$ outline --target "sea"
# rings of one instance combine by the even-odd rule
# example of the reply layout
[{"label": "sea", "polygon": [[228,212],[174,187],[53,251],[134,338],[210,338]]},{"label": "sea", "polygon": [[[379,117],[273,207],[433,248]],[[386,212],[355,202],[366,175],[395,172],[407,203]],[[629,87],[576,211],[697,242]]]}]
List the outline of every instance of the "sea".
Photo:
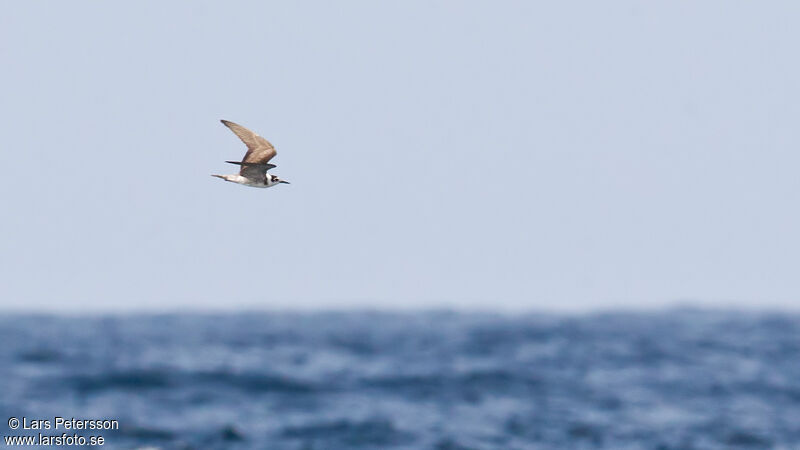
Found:
[{"label": "sea", "polygon": [[[0,427],[4,440],[14,436],[63,437],[61,443],[46,448],[170,449],[428,449],[449,450],[490,449],[800,449],[800,315],[793,313],[678,309],[653,312],[601,312],[586,314],[498,314],[443,311],[413,312],[274,312],[110,315],[104,316],[3,314],[0,318]],[[114,429],[66,429],[54,426],[57,418],[79,424],[118,423]],[[102,436],[103,445],[87,441]]]}]

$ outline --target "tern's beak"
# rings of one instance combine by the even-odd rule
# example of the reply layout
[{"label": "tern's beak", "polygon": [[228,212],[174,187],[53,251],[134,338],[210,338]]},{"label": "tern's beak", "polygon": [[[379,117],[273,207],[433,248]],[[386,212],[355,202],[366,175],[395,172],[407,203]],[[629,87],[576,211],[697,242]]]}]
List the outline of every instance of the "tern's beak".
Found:
[{"label": "tern's beak", "polygon": [[283,180],[279,180],[279,183],[291,184],[290,182]]}]

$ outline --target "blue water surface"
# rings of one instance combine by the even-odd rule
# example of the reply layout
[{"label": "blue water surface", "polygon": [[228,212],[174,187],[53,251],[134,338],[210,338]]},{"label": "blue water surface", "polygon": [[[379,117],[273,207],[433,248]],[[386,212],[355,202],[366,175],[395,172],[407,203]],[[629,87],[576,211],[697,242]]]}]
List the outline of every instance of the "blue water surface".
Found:
[{"label": "blue water surface", "polygon": [[9,436],[8,417],[51,419],[55,416],[119,420],[120,430],[80,434],[102,434],[108,443],[102,448],[213,449],[655,449],[800,448],[800,316],[791,314],[676,310],[656,313],[609,313],[573,316],[536,314],[514,316],[442,312],[398,313],[253,313],[209,315],[147,315],[88,317],[6,315],[0,318],[0,431]]}]

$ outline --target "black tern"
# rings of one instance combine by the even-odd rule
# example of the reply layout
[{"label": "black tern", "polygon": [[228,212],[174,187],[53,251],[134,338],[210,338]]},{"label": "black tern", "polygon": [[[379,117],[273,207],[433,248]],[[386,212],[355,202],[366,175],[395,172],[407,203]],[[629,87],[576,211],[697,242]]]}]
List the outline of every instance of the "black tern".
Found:
[{"label": "black tern", "polygon": [[289,182],[279,179],[276,175],[268,174],[267,171],[277,166],[268,162],[277,154],[273,145],[263,137],[240,125],[226,120],[220,121],[231,130],[246,145],[248,149],[242,161],[225,161],[228,163],[242,166],[238,175],[211,175],[228,181],[252,187],[266,188],[282,183],[289,184]]}]

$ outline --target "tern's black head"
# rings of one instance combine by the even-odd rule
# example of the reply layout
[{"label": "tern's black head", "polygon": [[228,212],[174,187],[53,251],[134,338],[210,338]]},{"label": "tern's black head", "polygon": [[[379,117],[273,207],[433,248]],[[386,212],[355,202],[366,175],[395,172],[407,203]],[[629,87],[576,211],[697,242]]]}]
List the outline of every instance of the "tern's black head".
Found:
[{"label": "tern's black head", "polygon": [[272,184],[281,183],[290,184],[288,181],[282,180],[277,177],[278,176],[272,175],[268,175],[270,176],[270,180]]}]

